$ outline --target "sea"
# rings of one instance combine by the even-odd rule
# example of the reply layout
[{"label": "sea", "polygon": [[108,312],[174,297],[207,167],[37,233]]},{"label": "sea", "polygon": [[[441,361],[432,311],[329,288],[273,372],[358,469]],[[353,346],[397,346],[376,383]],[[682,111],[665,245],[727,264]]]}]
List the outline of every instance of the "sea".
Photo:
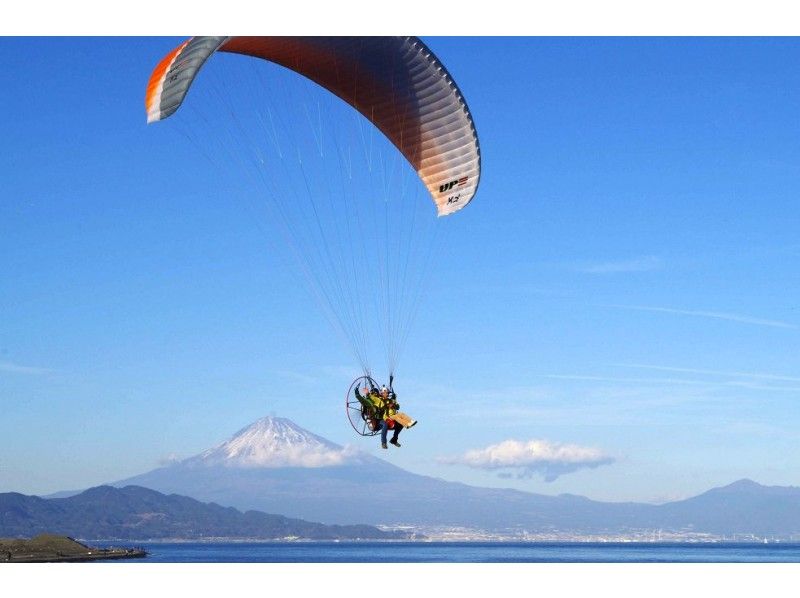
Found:
[{"label": "sea", "polygon": [[[154,542],[137,544],[148,551],[148,557],[124,562],[135,563],[372,563],[376,562],[415,563],[800,563],[800,543],[582,543],[444,542]],[[108,547],[116,544],[92,541],[93,546]]]}]

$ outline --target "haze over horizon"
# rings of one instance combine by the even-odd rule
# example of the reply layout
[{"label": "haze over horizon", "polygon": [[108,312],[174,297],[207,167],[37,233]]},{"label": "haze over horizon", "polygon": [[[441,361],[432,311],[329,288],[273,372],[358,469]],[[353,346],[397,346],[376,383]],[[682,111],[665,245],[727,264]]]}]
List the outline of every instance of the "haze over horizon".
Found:
[{"label": "haze over horizon", "polygon": [[380,451],[377,440],[355,437],[344,416],[344,393],[359,369],[297,278],[292,263],[265,243],[263,233],[218,177],[194,160],[187,141],[157,125],[144,126],[143,87],[152,68],[181,38],[0,38],[0,70],[16,91],[0,97],[6,115],[0,135],[14,151],[0,165],[5,197],[0,204],[0,305],[4,314],[0,329],[0,437],[0,492],[43,494],[127,478],[222,442],[237,430],[268,414],[280,415],[338,444],[355,446],[412,472],[485,487],[505,487],[552,495],[570,493],[608,501],[665,502],[748,477],[764,485],[800,485],[798,312],[800,191],[798,39],[677,39],[424,38],[462,87],[477,126],[484,161],[481,188],[470,206],[448,220],[450,252],[437,266],[394,382],[402,408],[421,422],[401,435],[402,448]]}]

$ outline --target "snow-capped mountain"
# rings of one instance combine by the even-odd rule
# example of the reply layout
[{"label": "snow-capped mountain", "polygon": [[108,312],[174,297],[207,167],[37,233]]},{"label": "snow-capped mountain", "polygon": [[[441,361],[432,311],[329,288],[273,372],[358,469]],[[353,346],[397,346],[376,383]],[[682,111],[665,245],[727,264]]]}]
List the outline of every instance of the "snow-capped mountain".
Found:
[{"label": "snow-capped mountain", "polygon": [[378,458],[353,448],[340,446],[310,432],[283,418],[265,417],[242,429],[224,442],[197,455],[128,479],[112,483],[116,487],[139,485],[165,493],[182,494],[203,501],[274,513],[303,514],[317,521],[336,523],[372,521],[384,521],[364,511],[364,505],[374,503],[382,497],[396,495],[403,480],[421,478]]},{"label": "snow-capped mountain", "polygon": [[341,465],[358,457],[353,449],[344,448],[299,427],[286,418],[265,417],[238,431],[232,438],[218,445],[184,461],[187,466],[220,466],[242,468],[261,468],[298,467],[311,468]]}]

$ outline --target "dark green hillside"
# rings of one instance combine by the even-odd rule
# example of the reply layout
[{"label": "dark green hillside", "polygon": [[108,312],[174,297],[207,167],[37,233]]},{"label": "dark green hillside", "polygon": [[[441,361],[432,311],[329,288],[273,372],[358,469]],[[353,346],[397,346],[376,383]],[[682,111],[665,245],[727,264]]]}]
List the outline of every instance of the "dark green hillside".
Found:
[{"label": "dark green hillside", "polygon": [[13,493],[0,494],[0,537],[27,538],[43,533],[58,534],[80,538],[134,540],[176,538],[188,539],[227,538],[269,540],[296,538],[317,540],[400,539],[405,536],[392,532],[385,532],[368,525],[327,525],[255,511],[244,512],[212,503],[203,503],[184,496],[164,494],[138,486],[119,488],[100,486],[68,498],[45,499]]}]

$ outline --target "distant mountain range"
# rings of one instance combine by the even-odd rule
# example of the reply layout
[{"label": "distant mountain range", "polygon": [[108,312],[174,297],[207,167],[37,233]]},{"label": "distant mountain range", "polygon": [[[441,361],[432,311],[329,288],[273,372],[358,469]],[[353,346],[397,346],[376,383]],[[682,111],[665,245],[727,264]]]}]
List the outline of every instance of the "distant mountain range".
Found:
[{"label": "distant mountain range", "polygon": [[368,525],[331,526],[254,511],[240,512],[234,508],[202,503],[189,497],[173,495],[168,496],[150,489],[134,486],[119,489],[108,486],[100,486],[67,498],[46,499],[14,493],[0,494],[0,537],[13,538],[18,537],[29,538],[41,533],[52,533],[88,539],[144,540],[173,538],[192,539],[229,538],[267,540],[294,538],[318,540],[346,540],[363,539],[378,540],[407,538],[406,534],[398,532],[385,532]]},{"label": "distant mountain range", "polygon": [[494,530],[523,529],[534,533],[615,534],[639,530],[669,530],[723,535],[736,534],[783,537],[800,534],[800,489],[793,487],[766,487],[745,479],[686,500],[659,505],[636,503],[605,503],[573,495],[548,496],[509,489],[480,488],[411,473],[383,460],[344,448],[302,429],[287,419],[266,417],[236,433],[230,440],[189,459],[112,484],[116,486],[137,485],[244,509],[253,509],[327,523],[351,524],[355,523],[422,526],[457,526]]}]

